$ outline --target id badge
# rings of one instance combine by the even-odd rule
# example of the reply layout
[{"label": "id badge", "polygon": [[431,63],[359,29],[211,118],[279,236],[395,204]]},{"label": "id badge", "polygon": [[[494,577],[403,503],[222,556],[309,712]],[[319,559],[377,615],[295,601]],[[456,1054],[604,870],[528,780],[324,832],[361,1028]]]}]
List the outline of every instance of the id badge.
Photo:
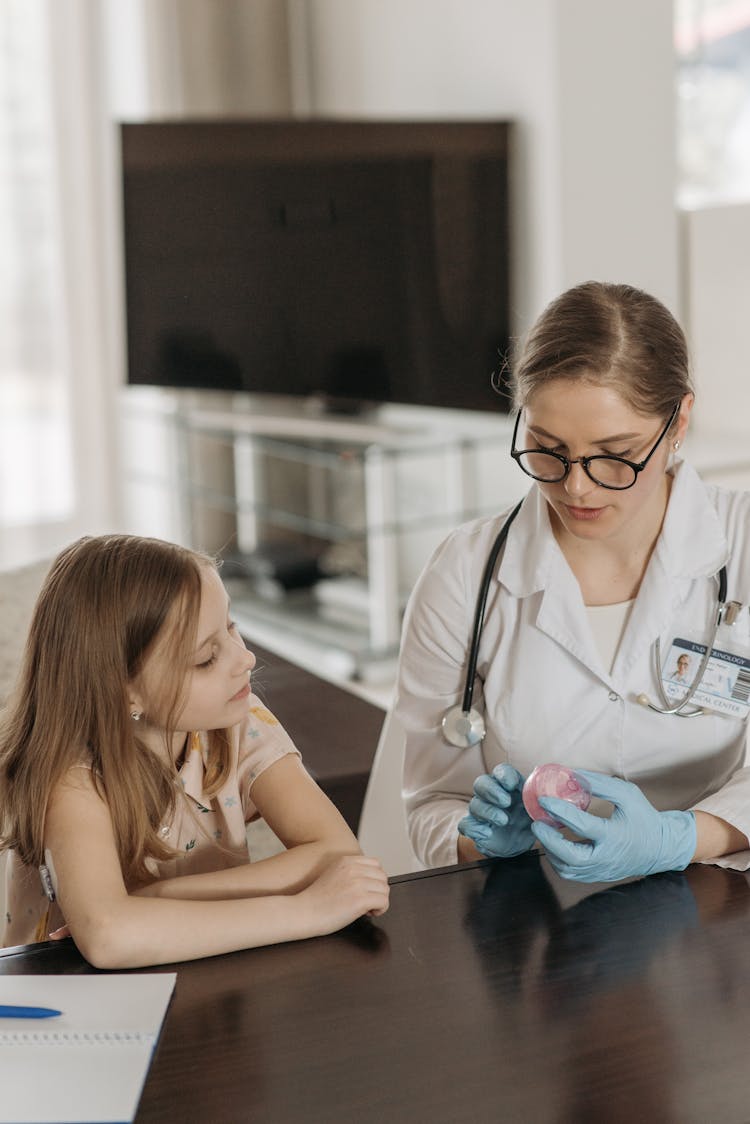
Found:
[{"label": "id badge", "polygon": [[[744,644],[721,647],[721,638],[717,637],[716,645],[712,650],[698,687],[691,697],[689,705],[694,705],[716,713],[744,720],[750,711],[750,649]],[[674,704],[684,697],[693,684],[707,645],[680,637],[674,639],[662,667],[662,681],[667,698]]]}]

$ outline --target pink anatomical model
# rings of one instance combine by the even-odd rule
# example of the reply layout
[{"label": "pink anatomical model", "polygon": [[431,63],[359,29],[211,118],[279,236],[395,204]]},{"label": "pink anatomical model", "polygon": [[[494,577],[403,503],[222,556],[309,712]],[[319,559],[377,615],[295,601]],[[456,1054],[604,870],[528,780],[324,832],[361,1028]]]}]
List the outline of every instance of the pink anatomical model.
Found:
[{"label": "pink anatomical model", "polygon": [[539,805],[539,797],[550,796],[565,800],[584,811],[588,808],[591,797],[589,785],[572,769],[562,765],[550,763],[538,766],[531,772],[524,785],[522,792],[523,803],[531,818],[557,827],[560,823]]}]

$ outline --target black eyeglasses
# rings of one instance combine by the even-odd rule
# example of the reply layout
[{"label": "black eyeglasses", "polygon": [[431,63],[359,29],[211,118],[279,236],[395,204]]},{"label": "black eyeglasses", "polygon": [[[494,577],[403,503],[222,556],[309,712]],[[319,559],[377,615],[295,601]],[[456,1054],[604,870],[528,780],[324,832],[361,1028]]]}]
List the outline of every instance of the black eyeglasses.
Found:
[{"label": "black eyeglasses", "polygon": [[550,483],[561,482],[567,477],[573,464],[579,463],[589,478],[597,485],[612,490],[625,490],[631,488],[636,482],[639,474],[646,466],[676,418],[680,405],[680,400],[675,405],[668,420],[645,459],[637,463],[618,456],[606,455],[596,455],[572,459],[546,449],[516,450],[516,439],[521,413],[517,415],[512,438],[511,456],[526,474],[539,481]]}]

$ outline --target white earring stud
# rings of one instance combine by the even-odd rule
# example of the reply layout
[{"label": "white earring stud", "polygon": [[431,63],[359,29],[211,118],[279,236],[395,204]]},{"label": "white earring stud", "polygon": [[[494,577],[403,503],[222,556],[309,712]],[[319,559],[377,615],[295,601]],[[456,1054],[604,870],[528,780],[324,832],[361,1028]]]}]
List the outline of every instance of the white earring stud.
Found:
[{"label": "white earring stud", "polygon": [[675,440],[673,444],[673,447],[676,452],[679,448],[681,444],[679,440]]},{"label": "white earring stud", "polygon": [[140,712],[133,710],[130,715],[131,719],[135,722],[139,721],[141,717],[141,713]]}]

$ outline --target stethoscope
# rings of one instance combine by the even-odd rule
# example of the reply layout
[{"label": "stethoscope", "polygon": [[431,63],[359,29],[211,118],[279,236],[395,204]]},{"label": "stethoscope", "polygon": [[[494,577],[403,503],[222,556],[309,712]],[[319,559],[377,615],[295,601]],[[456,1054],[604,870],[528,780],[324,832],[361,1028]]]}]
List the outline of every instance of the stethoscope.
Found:
[{"label": "stethoscope", "polygon": [[[473,628],[466,668],[462,702],[445,712],[442,721],[443,736],[448,743],[458,748],[468,748],[481,742],[486,734],[485,722],[481,713],[472,706],[476,669],[488,595],[498,557],[506,540],[512,523],[519,511],[523,501],[522,499],[511,512],[498,533],[485,565],[476,604]],[[661,675],[661,653],[659,637],[655,643],[654,656],[656,675],[662,706],[655,704],[643,693],[637,697],[637,701],[657,713],[687,718],[701,715],[705,712],[699,707],[686,709],[699,687],[712,653],[717,634],[727,608],[731,609],[737,602],[726,603],[727,583],[726,567],[722,566],[718,574],[717,612],[711,636],[694,677],[680,701],[670,703],[663,686]]]},{"label": "stethoscope", "polygon": [[694,677],[681,699],[671,703],[664,689],[661,671],[661,655],[660,638],[657,637],[654,648],[654,660],[658,690],[662,701],[662,707],[651,701],[645,693],[638,694],[637,700],[640,704],[660,714],[689,718],[700,716],[705,713],[702,707],[686,708],[701,684],[704,673],[712,654],[718,631],[726,613],[727,623],[731,623],[729,610],[740,607],[737,602],[726,603],[727,585],[727,574],[726,567],[722,566],[718,573],[717,609],[710,641],[706,647]]},{"label": "stethoscope", "polygon": [[442,721],[443,736],[448,743],[458,748],[468,748],[482,741],[487,733],[483,715],[472,706],[476,668],[488,594],[498,557],[502,549],[513,521],[520,510],[523,500],[521,500],[507,517],[494,542],[484,569],[476,604],[474,622],[466,670],[462,702],[446,711]]}]

